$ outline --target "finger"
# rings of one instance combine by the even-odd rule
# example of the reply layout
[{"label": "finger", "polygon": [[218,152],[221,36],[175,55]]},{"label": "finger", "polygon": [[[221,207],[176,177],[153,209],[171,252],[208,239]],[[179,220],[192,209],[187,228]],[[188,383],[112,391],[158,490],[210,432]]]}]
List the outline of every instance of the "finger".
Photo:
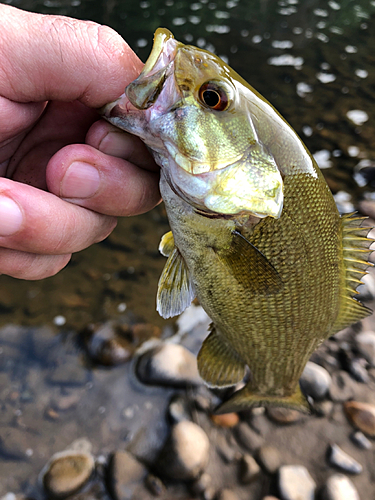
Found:
[{"label": "finger", "polygon": [[107,122],[103,120],[99,120],[92,125],[86,136],[86,143],[101,151],[105,154],[125,159],[130,162],[144,169],[158,172],[159,168],[145,144],[137,137],[121,130]]},{"label": "finger", "polygon": [[14,101],[26,102],[52,100],[72,101],[77,99],[91,107],[99,107],[116,98],[123,92],[125,86],[139,74],[143,65],[123,39],[111,28],[94,23],[61,16],[47,16],[23,11],[7,5],[0,5],[0,58],[2,62],[2,70],[0,74],[0,95]]},{"label": "finger", "polygon": [[160,202],[159,181],[158,173],[146,171],[125,160],[107,155],[87,145],[72,145],[64,148],[54,155],[47,168],[47,182],[49,191],[75,204],[88,208],[97,212],[115,216],[128,216],[143,213],[151,209]]},{"label": "finger", "polygon": [[102,240],[112,231],[116,224],[116,219],[97,213],[67,202],[52,194],[35,188],[31,186],[1,178],[0,183],[0,247],[40,254],[69,254],[83,249],[94,243]]},{"label": "finger", "polygon": [[14,278],[29,280],[38,280],[50,277],[56,274],[67,265],[72,255],[40,255],[4,248],[0,248],[0,274],[8,275]]}]

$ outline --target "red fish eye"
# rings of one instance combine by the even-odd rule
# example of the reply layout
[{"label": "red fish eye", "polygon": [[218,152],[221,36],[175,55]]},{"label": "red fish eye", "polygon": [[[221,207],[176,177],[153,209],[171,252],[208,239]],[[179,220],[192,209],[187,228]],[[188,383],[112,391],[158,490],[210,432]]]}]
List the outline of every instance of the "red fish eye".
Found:
[{"label": "red fish eye", "polygon": [[223,88],[216,84],[211,82],[207,82],[200,87],[199,92],[199,97],[202,103],[208,107],[215,110],[219,111],[223,111],[227,108],[229,100],[227,94]]}]

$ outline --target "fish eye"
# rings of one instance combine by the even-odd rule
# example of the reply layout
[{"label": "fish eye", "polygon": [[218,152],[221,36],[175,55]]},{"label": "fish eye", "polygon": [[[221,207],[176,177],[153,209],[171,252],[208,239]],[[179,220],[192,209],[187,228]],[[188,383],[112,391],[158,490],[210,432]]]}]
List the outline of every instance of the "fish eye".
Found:
[{"label": "fish eye", "polygon": [[201,86],[199,90],[199,98],[202,103],[206,106],[212,109],[219,111],[225,110],[228,106],[229,102],[229,97],[225,89],[220,86],[216,83],[212,82],[207,82]]}]

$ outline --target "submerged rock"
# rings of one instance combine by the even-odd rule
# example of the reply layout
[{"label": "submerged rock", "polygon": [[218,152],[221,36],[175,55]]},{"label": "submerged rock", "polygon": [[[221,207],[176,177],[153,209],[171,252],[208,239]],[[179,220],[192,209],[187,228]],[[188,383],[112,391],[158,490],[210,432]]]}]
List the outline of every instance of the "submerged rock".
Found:
[{"label": "submerged rock", "polygon": [[343,474],[336,474],[329,477],[323,490],[322,495],[323,500],[360,500],[359,495],[351,480]]},{"label": "submerged rock", "polygon": [[117,500],[131,500],[134,496],[137,489],[142,489],[143,483],[148,473],[147,468],[130,453],[126,451],[116,451],[112,456],[109,463],[108,474],[108,484],[113,497]]},{"label": "submerged rock", "polygon": [[247,484],[252,482],[257,479],[261,471],[260,467],[254,458],[249,454],[245,454],[242,458],[240,464],[240,479],[242,483]]},{"label": "submerged rock", "polygon": [[141,381],[147,384],[172,386],[177,387],[183,387],[187,385],[200,385],[202,381],[199,375],[195,356],[183,346],[170,343],[162,343],[150,349],[141,355],[138,361],[136,371]]},{"label": "submerged rock", "polygon": [[268,445],[264,445],[259,448],[257,456],[259,462],[265,471],[269,473],[269,474],[273,474],[277,471],[281,464],[281,457],[278,449],[272,446]]},{"label": "submerged rock", "polygon": [[344,471],[353,474],[360,474],[363,470],[362,465],[349,455],[345,452],[337,445],[333,444],[334,445],[330,445],[329,454],[329,460],[332,465],[339,468]]},{"label": "submerged rock", "polygon": [[41,472],[40,479],[48,495],[58,498],[64,498],[76,492],[85,485],[92,475],[95,465],[93,456],[89,453],[71,450],[67,450],[53,455]]},{"label": "submerged rock", "polygon": [[170,437],[167,440],[158,460],[156,465],[162,474],[173,479],[182,480],[194,480],[203,472],[208,462],[210,445],[207,435],[197,424],[187,421],[183,421],[173,426]]},{"label": "submerged rock", "polygon": [[252,453],[259,449],[263,444],[264,440],[259,434],[249,427],[248,423],[242,422],[237,426],[235,428],[235,436],[239,444],[247,450]]},{"label": "submerged rock", "polygon": [[353,442],[360,448],[368,450],[372,448],[372,444],[370,440],[360,431],[355,431],[351,436]]},{"label": "submerged rock", "polygon": [[332,376],[332,382],[329,389],[329,394],[332,401],[337,402],[342,402],[347,401],[353,397],[355,392],[354,387],[354,382],[348,373],[344,371],[336,371]]},{"label": "submerged rock", "polygon": [[373,368],[375,365],[375,333],[371,331],[365,331],[358,334],[355,339],[357,349],[360,353],[371,365]]},{"label": "submerged rock", "polygon": [[305,466],[289,465],[288,466],[284,466],[279,469],[279,489],[283,500],[314,500],[316,484],[310,475]]}]

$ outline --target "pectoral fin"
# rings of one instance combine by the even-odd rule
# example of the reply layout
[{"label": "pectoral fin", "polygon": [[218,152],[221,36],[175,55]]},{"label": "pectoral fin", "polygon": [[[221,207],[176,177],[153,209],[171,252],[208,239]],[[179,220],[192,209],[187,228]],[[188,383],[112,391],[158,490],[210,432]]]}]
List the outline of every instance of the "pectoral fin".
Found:
[{"label": "pectoral fin", "polygon": [[216,331],[215,326],[211,323],[210,330],[211,332],[203,343],[197,359],[199,373],[203,380],[211,387],[226,387],[234,385],[243,379],[245,374],[245,364],[238,354],[220,334]]},{"label": "pectoral fin", "polygon": [[232,232],[233,238],[229,249],[217,251],[217,254],[222,262],[230,271],[239,283],[246,289],[255,294],[263,294],[267,295],[274,294],[280,291],[283,285],[280,276],[267,258],[253,245],[242,235],[237,231]]},{"label": "pectoral fin", "polygon": [[170,257],[169,256],[172,252],[175,246],[174,241],[174,239],[172,231],[169,231],[162,236],[159,246],[159,250],[162,255],[166,257]]},{"label": "pectoral fin", "polygon": [[[162,317],[166,319],[177,315],[183,312],[191,303],[195,296],[194,288],[187,268],[184,260],[177,248],[175,246],[169,256],[159,281],[157,296],[157,310]],[[167,247],[171,243],[169,240]]]}]

